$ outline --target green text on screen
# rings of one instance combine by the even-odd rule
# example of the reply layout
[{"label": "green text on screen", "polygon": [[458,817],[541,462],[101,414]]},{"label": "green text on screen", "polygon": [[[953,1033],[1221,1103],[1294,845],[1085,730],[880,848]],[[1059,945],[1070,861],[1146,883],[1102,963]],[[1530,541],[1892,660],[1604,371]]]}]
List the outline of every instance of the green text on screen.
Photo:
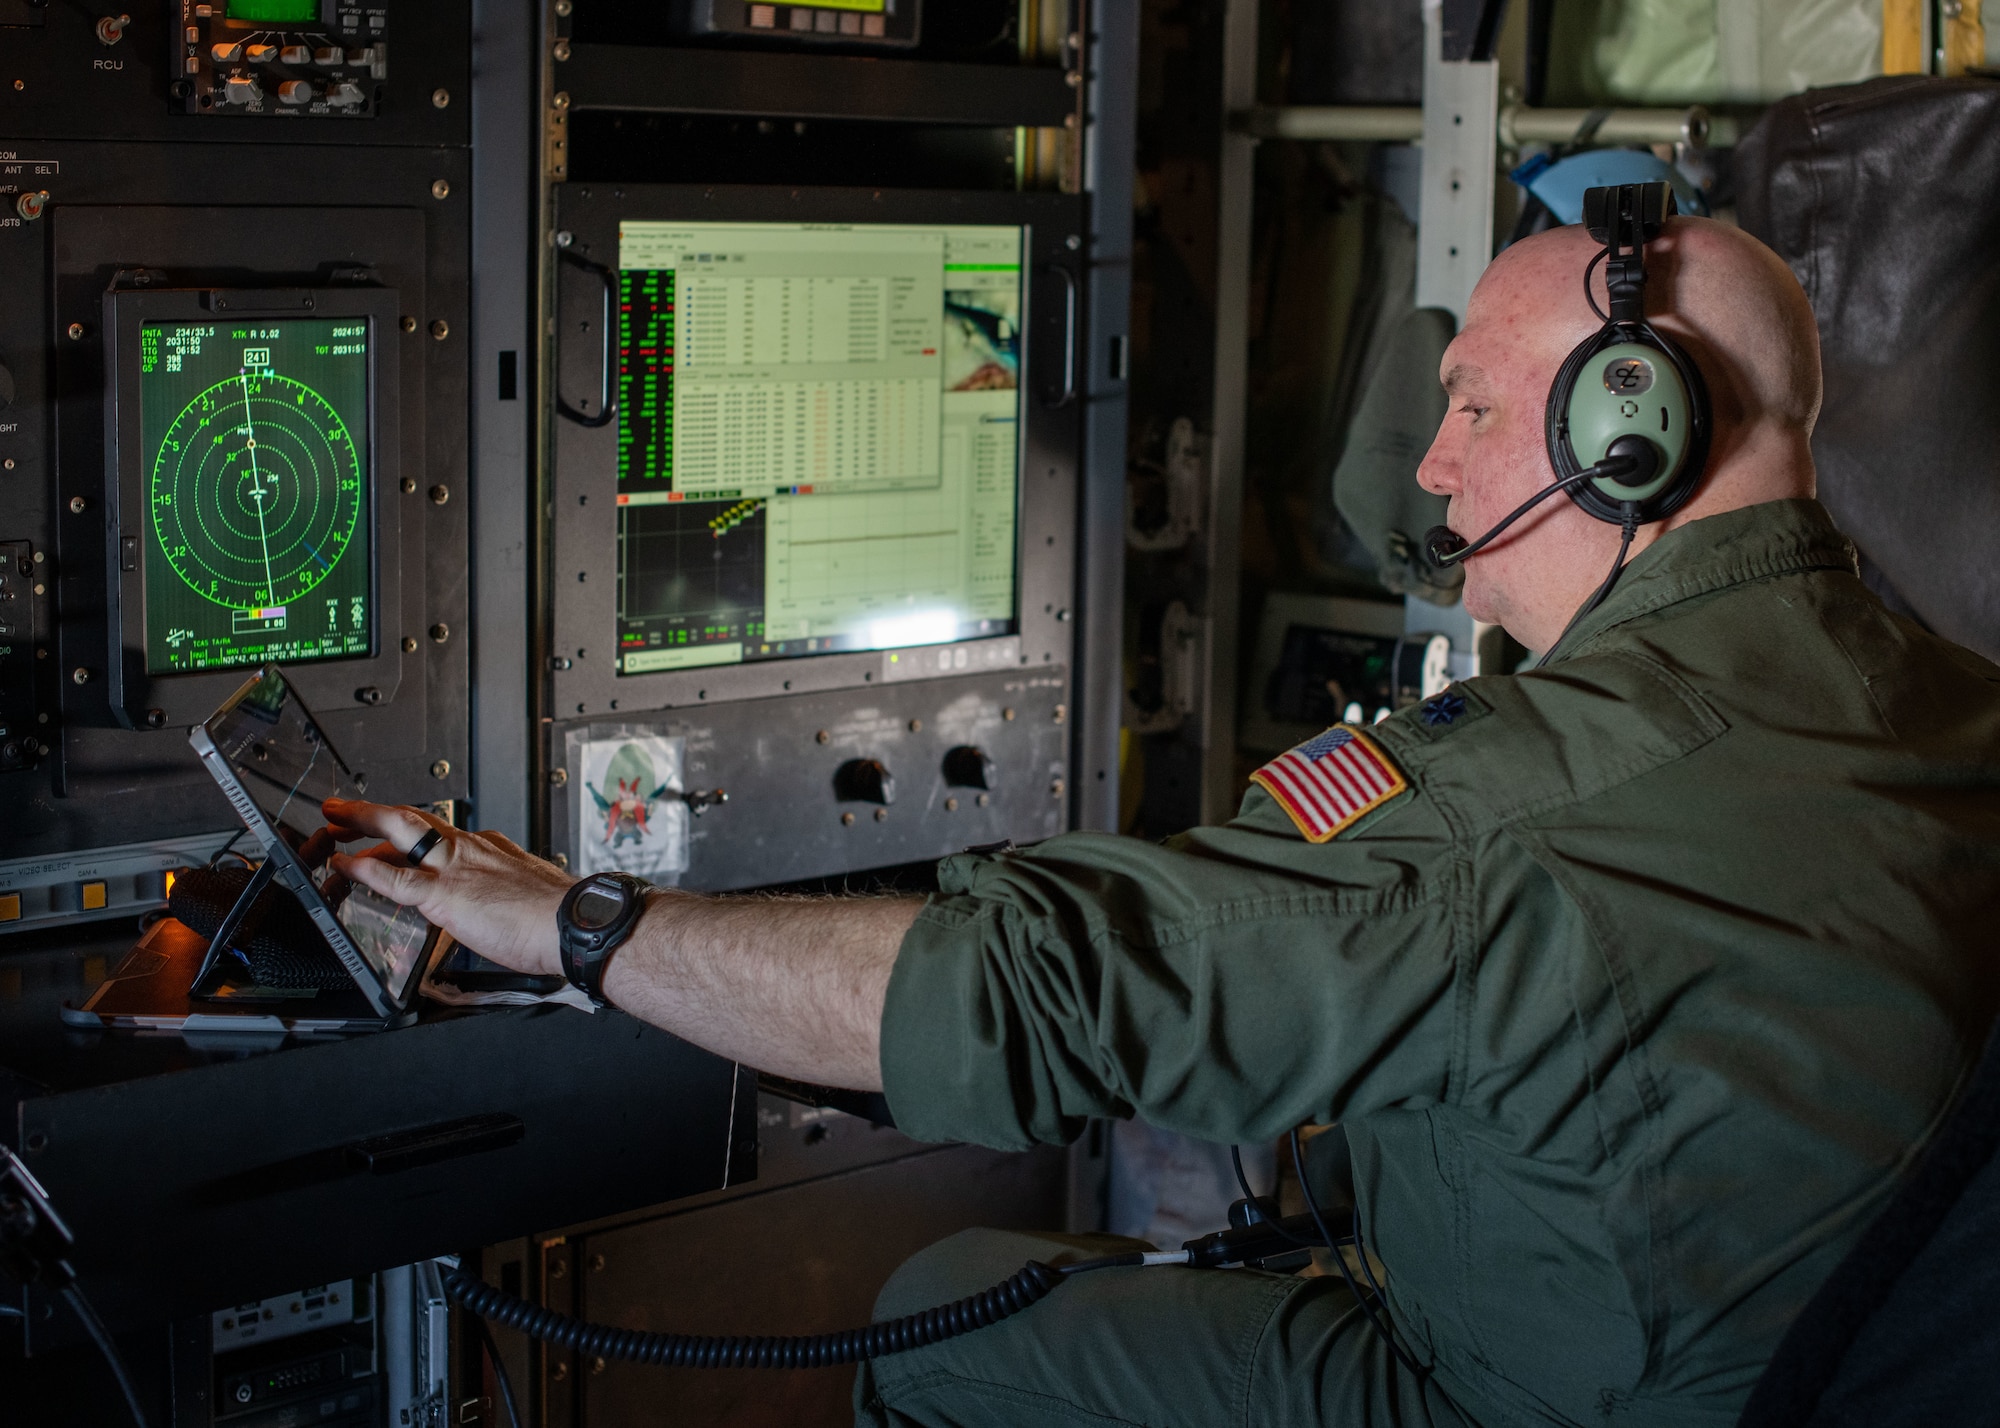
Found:
[{"label": "green text on screen", "polygon": [[628,674],[861,649],[940,643],[1015,630],[1015,535],[1021,380],[1022,232],[1018,227],[630,222],[621,225],[619,264],[619,673]]},{"label": "green text on screen", "polygon": [[144,535],[145,635],[148,671],[156,674],[369,655],[375,638],[370,575],[369,324],[365,318],[236,322],[148,322],[141,327],[141,426],[146,502]]}]

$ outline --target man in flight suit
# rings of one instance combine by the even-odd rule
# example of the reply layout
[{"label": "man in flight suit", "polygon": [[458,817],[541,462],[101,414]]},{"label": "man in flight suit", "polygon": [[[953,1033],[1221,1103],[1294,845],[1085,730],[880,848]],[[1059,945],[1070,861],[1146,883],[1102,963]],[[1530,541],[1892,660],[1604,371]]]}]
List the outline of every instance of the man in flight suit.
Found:
[{"label": "man in flight suit", "polygon": [[[883,1090],[909,1134],[1011,1147],[1072,1138],[1090,1116],[1131,1116],[1214,1141],[1262,1141],[1308,1121],[1345,1127],[1362,1226],[1387,1271],[1385,1316],[1418,1369],[1400,1363],[1337,1279],[1152,1267],[1081,1275],[1007,1322],[863,1369],[857,1411],[867,1424],[1619,1424],[1728,1428],[1790,1321],[1882,1206],[1948,1105],[2000,1003],[1992,919],[2000,894],[2000,670],[1891,616],[1856,577],[1854,551],[1815,501],[1809,438],[1821,395],[1813,318],[1790,272],[1754,239],[1704,220],[1675,219],[1648,252],[1648,317],[1692,352],[1714,399],[1714,448],[1692,501],[1639,535],[1616,587],[1532,673],[1470,680],[1347,740],[1370,774],[1330,816],[1302,816],[1254,786],[1235,820],[1163,844],[1078,832],[1021,851],[945,859],[933,898],[776,902],[657,892],[603,983],[612,1003],[730,1058],[801,1079]],[[1419,475],[1469,538],[1554,479],[1543,444],[1544,401],[1562,358],[1596,327],[1580,278],[1597,245],[1570,227],[1517,243],[1491,265],[1442,364],[1450,410]],[[337,866],[511,966],[556,969],[555,910],[569,877],[494,835],[455,831],[416,869],[396,855],[436,822],[411,810],[329,804],[339,831],[389,843]],[[1620,530],[1557,498],[1466,563],[1466,606],[1546,651],[1612,566]],[[1104,1240],[972,1233],[920,1254],[890,1283],[879,1309],[900,1314],[985,1288],[1024,1263],[1098,1254]]]}]

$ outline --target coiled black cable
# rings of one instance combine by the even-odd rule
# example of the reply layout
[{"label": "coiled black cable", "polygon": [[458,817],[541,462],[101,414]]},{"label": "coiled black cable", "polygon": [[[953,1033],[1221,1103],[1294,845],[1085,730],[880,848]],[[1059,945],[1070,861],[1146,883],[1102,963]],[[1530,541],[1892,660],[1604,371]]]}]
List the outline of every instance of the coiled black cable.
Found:
[{"label": "coiled black cable", "polygon": [[1033,1260],[1004,1282],[950,1304],[860,1328],[804,1336],[704,1336],[640,1331],[587,1322],[534,1305],[494,1287],[461,1268],[440,1264],[444,1293],[472,1313],[542,1341],[592,1357],[673,1367],[724,1368],[807,1368],[849,1364],[941,1342],[1006,1319],[1040,1301],[1069,1274],[1089,1269],[1140,1264],[1141,1255],[1119,1255],[1058,1268]]}]

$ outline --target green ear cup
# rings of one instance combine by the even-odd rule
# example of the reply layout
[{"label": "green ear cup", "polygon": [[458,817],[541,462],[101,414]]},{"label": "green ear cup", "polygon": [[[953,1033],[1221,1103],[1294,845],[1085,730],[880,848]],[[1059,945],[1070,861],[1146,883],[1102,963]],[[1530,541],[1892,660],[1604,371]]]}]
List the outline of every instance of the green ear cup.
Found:
[{"label": "green ear cup", "polygon": [[1644,322],[1608,324],[1573,350],[1553,381],[1545,413],[1547,451],[1558,479],[1568,478],[1604,459],[1614,442],[1644,440],[1660,458],[1658,466],[1644,482],[1629,487],[1612,478],[1593,479],[1568,490],[1571,500],[1598,519],[1620,524],[1627,504],[1639,506],[1641,522],[1661,521],[1691,499],[1706,466],[1710,438],[1707,393],[1700,371],[1676,342]]},{"label": "green ear cup", "polygon": [[1646,501],[1665,489],[1682,468],[1693,433],[1688,395],[1677,371],[1659,350],[1635,343],[1620,343],[1602,349],[1585,362],[1568,400],[1567,433],[1578,463],[1587,467],[1603,459],[1616,438],[1629,435],[1642,437],[1657,449],[1661,462],[1650,480],[1631,487],[1607,477],[1589,483],[1611,501]]}]

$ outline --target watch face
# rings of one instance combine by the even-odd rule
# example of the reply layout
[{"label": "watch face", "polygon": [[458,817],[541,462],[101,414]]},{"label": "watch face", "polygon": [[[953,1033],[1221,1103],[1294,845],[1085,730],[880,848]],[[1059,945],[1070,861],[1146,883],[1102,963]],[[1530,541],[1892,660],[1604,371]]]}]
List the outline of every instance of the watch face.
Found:
[{"label": "watch face", "polygon": [[571,918],[576,927],[586,931],[600,930],[614,923],[627,905],[627,897],[623,892],[592,886],[581,891],[572,907]]}]

